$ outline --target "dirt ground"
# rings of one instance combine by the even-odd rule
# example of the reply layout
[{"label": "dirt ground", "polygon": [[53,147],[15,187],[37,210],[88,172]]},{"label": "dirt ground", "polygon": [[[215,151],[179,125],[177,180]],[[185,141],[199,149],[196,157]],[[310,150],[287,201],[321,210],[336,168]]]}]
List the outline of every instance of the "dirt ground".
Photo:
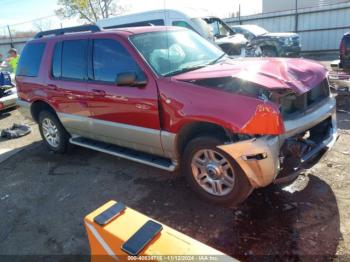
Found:
[{"label": "dirt ground", "polygon": [[0,116],[0,129],[9,127],[14,123],[29,123],[34,130],[31,134],[22,138],[11,140],[0,139],[0,193],[0,255],[15,255],[89,254],[89,246],[83,223],[84,216],[111,199],[123,202],[132,208],[137,210],[236,258],[247,261],[280,259],[289,256],[291,261],[298,260],[328,261],[337,258],[344,261],[350,261],[350,180],[349,176],[350,150],[350,108],[338,113],[339,138],[335,146],[321,161],[288,187],[272,186],[257,190],[239,207],[231,209],[215,206],[198,199],[181,177],[174,177],[171,173],[72,145],[66,155],[50,154],[41,141],[36,125],[23,119],[17,110],[12,110]]}]

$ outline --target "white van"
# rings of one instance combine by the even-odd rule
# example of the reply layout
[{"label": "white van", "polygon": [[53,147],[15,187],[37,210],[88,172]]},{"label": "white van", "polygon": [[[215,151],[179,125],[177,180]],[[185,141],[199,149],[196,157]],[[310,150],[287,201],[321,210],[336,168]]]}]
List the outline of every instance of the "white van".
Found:
[{"label": "white van", "polygon": [[220,46],[223,51],[232,56],[245,56],[245,46],[248,41],[242,34],[237,34],[226,24],[220,19],[216,17],[207,17],[199,15],[200,12],[192,10],[181,11],[172,9],[162,9],[160,10],[156,10],[120,16],[99,20],[97,23],[98,26],[106,29],[115,28],[146,26],[176,26],[185,27],[194,31],[211,41],[213,41]]}]

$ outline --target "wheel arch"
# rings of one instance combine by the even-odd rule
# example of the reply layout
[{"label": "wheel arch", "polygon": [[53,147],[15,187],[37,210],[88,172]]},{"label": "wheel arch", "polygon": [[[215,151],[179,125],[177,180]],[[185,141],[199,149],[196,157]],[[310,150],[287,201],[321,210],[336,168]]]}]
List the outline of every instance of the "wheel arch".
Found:
[{"label": "wheel arch", "polygon": [[33,102],[32,102],[30,110],[31,112],[32,117],[36,123],[39,119],[39,115],[43,110],[47,110],[51,112],[57,116],[58,117],[56,112],[53,106],[52,106],[47,102],[43,100],[37,100]]},{"label": "wheel arch", "polygon": [[199,122],[194,122],[188,123],[183,126],[182,127],[179,132],[176,139],[176,150],[179,155],[183,153],[188,142],[197,137],[206,135],[207,136],[212,136],[218,138],[224,142],[229,139],[230,136],[228,130],[223,127],[217,124],[211,123],[212,122],[207,122],[197,121]]},{"label": "wheel arch", "polygon": [[277,55],[279,55],[279,51],[277,46],[271,43],[267,44],[268,43],[262,43],[261,45],[260,43],[260,48],[263,52],[263,49],[271,49],[275,51]]}]

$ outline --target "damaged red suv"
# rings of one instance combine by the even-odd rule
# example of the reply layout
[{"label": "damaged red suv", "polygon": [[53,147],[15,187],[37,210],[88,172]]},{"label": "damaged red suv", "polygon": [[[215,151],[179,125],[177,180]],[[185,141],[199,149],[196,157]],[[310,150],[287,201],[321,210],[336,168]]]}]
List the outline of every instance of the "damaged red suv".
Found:
[{"label": "damaged red suv", "polygon": [[26,45],[19,63],[16,77],[20,106],[23,114],[32,118],[38,123],[42,137],[49,149],[60,153],[66,150],[69,143],[81,146],[170,171],[180,170],[194,190],[206,200],[225,205],[233,205],[245,200],[254,188],[264,187],[272,183],[291,181],[313,160],[334,143],[336,138],[335,100],[330,96],[326,69],[318,63],[302,59],[279,59],[273,58],[231,59],[215,46],[190,30],[174,27],[145,27],[110,30],[101,30],[95,25],[49,31],[40,33]]}]

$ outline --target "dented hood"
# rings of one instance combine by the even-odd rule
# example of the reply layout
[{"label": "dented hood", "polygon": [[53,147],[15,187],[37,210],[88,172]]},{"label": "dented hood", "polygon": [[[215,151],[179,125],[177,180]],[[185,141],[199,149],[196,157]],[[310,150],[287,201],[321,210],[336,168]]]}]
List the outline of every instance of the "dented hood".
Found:
[{"label": "dented hood", "polygon": [[228,59],[213,65],[210,65],[203,68],[178,75],[173,77],[173,79],[181,81],[194,81],[204,79],[231,77],[254,83],[267,89],[285,89],[299,94],[303,94],[319,84],[326,78],[327,71],[325,67],[319,63],[309,60],[304,59],[272,58],[243,58],[241,59]]}]

